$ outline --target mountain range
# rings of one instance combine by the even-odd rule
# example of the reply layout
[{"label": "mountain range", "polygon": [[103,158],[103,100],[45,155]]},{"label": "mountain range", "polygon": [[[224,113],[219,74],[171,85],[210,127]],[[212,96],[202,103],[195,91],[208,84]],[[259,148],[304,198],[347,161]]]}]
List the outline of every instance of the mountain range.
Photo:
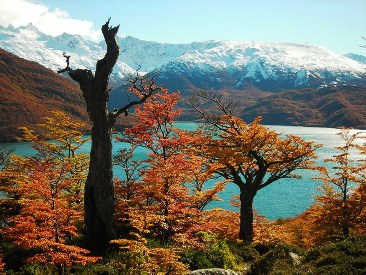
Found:
[{"label": "mountain range", "polygon": [[[167,88],[184,91],[195,89],[230,89],[245,90],[248,85],[253,85],[265,91],[275,92],[285,89],[316,88],[328,85],[359,84],[366,84],[366,70],[365,57],[353,54],[342,56],[320,46],[309,44],[279,43],[270,43],[247,41],[218,41],[214,40],[184,44],[173,44],[139,40],[130,36],[125,37],[117,37],[122,52],[114,68],[112,78],[116,86],[120,85],[122,80],[139,70],[140,73],[159,72],[158,82],[164,84]],[[18,56],[38,63],[55,71],[66,66],[66,62],[62,55],[64,51],[71,56],[71,67],[94,69],[97,60],[105,55],[105,41],[98,43],[86,40],[79,35],[72,35],[65,33],[55,37],[42,33],[31,23],[26,26],[17,28],[10,26],[6,28],[0,26],[0,47]]]},{"label": "mountain range", "polygon": [[[348,126],[366,130],[366,57],[354,54],[338,55],[320,46],[285,43],[271,43],[232,41],[209,41],[186,44],[167,44],[141,40],[131,37],[117,38],[122,50],[113,72],[111,86],[110,109],[119,107],[127,101],[125,79],[139,68],[139,73],[159,73],[156,80],[173,91],[181,90],[182,102],[180,106],[183,110],[180,120],[193,120],[197,118],[189,107],[184,104],[185,100],[198,89],[208,90],[225,99],[234,100],[240,108],[238,115],[247,121],[251,121],[255,116],[262,115],[264,124],[315,126],[329,127]],[[14,28],[10,26],[6,28],[0,27],[0,87],[0,142],[11,141],[19,134],[18,127],[23,126],[30,127],[37,123],[51,110],[61,110],[77,120],[88,122],[84,100],[76,83],[54,72],[66,65],[63,52],[71,55],[71,67],[93,69],[97,60],[105,55],[105,43],[97,43],[86,40],[77,35],[64,34],[54,37],[42,33],[30,24],[25,27]],[[120,121],[116,130],[122,129],[124,122]]]}]

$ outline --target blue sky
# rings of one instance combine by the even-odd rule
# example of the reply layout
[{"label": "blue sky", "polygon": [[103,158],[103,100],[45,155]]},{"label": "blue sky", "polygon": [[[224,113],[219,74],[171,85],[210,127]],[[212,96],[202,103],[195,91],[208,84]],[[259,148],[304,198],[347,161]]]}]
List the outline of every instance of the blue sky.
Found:
[{"label": "blue sky", "polygon": [[366,55],[366,49],[358,46],[366,43],[360,36],[366,36],[366,0],[224,0],[220,1],[212,0],[133,0],[0,0],[0,25],[6,26],[12,24],[17,27],[31,22],[44,32],[55,35],[64,32],[77,33],[95,40],[101,39],[99,27],[111,16],[111,25],[120,24],[119,35],[124,36],[130,35],[145,40],[150,40],[169,43],[188,43],[194,41],[213,40],[237,40],[310,43],[324,46],[340,54],[351,52]]}]

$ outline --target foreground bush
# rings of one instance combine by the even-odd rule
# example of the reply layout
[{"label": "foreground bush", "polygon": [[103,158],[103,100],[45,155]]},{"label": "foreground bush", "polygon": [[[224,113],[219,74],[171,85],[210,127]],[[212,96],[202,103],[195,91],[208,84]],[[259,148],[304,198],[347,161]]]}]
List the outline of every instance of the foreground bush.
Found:
[{"label": "foreground bush", "polygon": [[308,251],[304,259],[304,265],[309,267],[310,270],[315,274],[366,274],[366,235],[352,236],[341,241],[327,244],[321,247],[316,247]]}]

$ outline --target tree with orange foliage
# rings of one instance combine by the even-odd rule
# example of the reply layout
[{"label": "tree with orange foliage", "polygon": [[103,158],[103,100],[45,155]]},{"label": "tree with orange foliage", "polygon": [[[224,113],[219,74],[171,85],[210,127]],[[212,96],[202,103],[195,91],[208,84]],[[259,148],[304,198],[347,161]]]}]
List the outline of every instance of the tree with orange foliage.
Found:
[{"label": "tree with orange foliage", "polygon": [[[57,157],[61,159],[72,158],[77,157],[77,152],[86,142],[90,141],[90,138],[84,138],[82,131],[85,124],[73,120],[64,113],[60,111],[51,111],[49,116],[43,118],[44,123],[38,124],[39,136],[32,135],[33,132],[24,127],[20,128],[23,132],[22,141],[28,141],[33,142],[33,146],[39,153],[39,149],[41,149],[49,154]],[[82,154],[83,159],[87,157],[87,154]],[[52,140],[58,141],[54,143]]]},{"label": "tree with orange foliage", "polygon": [[344,144],[334,148],[340,153],[324,161],[331,164],[331,168],[323,167],[320,168],[321,175],[317,178],[323,181],[323,185],[319,189],[321,193],[316,199],[316,203],[308,212],[314,234],[317,236],[318,241],[322,241],[329,236],[342,234],[344,236],[348,236],[350,232],[359,232],[360,224],[365,224],[364,220],[365,216],[366,202],[365,186],[366,170],[362,162],[351,155],[359,153],[362,147],[357,143],[363,134],[360,132],[354,132],[349,128],[342,128],[338,134]]},{"label": "tree with orange foliage", "polygon": [[[70,207],[76,208],[74,209],[83,214],[83,193],[86,177],[86,172],[89,164],[88,155],[84,153],[79,153],[80,149],[87,142],[91,140],[84,137],[81,131],[84,127],[84,123],[79,123],[72,120],[64,113],[60,111],[51,111],[49,116],[44,118],[44,123],[38,125],[37,134],[32,130],[25,127],[19,129],[23,131],[23,135],[19,140],[30,142],[32,147],[36,152],[35,159],[49,159],[53,161],[56,168],[59,165],[69,167],[68,171],[63,173],[62,177],[67,177],[72,180],[72,186],[68,189],[73,203]],[[14,156],[14,166],[6,172],[21,174],[22,166],[32,158],[25,158]],[[19,162],[24,164],[19,166]],[[80,222],[82,221],[82,217],[80,217]]]},{"label": "tree with orange foliage", "polygon": [[[85,154],[79,154],[78,151],[89,139],[84,139],[81,130],[85,124],[73,121],[63,113],[59,111],[52,111],[49,117],[44,117],[44,123],[38,125],[37,134],[32,130],[25,127],[20,128],[24,134],[19,140],[30,142],[30,146],[35,150],[36,154],[35,158],[41,159],[48,158],[53,159],[59,163],[68,164],[70,167],[68,176],[73,179],[73,191],[74,203],[72,207],[78,208],[78,211],[83,211],[83,206],[82,202],[84,185],[86,177],[86,171],[88,164],[88,156]],[[2,225],[8,224],[8,217],[13,215],[19,213],[19,205],[18,203],[21,198],[17,185],[20,177],[24,174],[23,167],[20,163],[25,164],[26,160],[31,158],[24,158],[16,156],[9,157],[10,152],[7,152],[7,157],[4,168],[0,173],[0,191],[5,193],[5,197],[0,199],[1,217],[0,215]]]},{"label": "tree with orange foliage", "polygon": [[259,117],[249,124],[237,117],[233,115],[233,103],[226,104],[215,97],[206,96],[204,99],[216,104],[223,114],[216,116],[211,116],[198,104],[192,106],[203,115],[209,125],[206,131],[206,135],[197,145],[202,155],[219,166],[215,172],[219,175],[238,186],[240,191],[240,221],[239,238],[249,243],[253,241],[253,200],[258,191],[281,179],[291,177],[296,178],[293,172],[298,169],[313,169],[313,159],[316,158],[315,150],[318,146],[311,142],[306,142],[299,137],[291,135],[288,135],[284,138],[278,133],[266,127],[260,123],[261,118]]},{"label": "tree with orange foliage", "polygon": [[[83,189],[86,176],[86,170],[88,162],[85,154],[80,154],[76,151],[86,142],[78,128],[83,125],[71,122],[62,112],[53,112],[53,116],[45,118],[45,123],[38,126],[46,130],[41,138],[28,128],[22,128],[24,134],[23,139],[32,143],[32,147],[37,151],[36,155],[31,157],[22,157],[13,155],[10,165],[0,173],[7,185],[2,185],[2,189],[7,195],[4,200],[7,205],[17,205],[12,217],[8,217],[6,231],[6,235],[16,243],[26,248],[36,249],[36,254],[29,258],[28,262],[50,263],[56,265],[59,274],[64,274],[67,266],[76,263],[84,264],[98,259],[87,256],[88,251],[75,246],[66,244],[77,234],[77,227],[81,225],[83,211]],[[45,141],[45,137],[53,140]]]},{"label": "tree with orange foliage", "polygon": [[[131,144],[131,149],[122,149],[114,159],[116,164],[121,167],[124,174],[123,178],[115,181],[117,204],[116,218],[122,224],[127,222],[128,226],[123,229],[124,236],[111,242],[133,253],[142,255],[144,262],[142,269],[153,273],[180,274],[186,272],[186,267],[179,260],[178,253],[181,246],[193,245],[192,235],[206,226],[201,219],[202,211],[209,202],[217,198],[216,192],[223,190],[224,182],[207,189],[202,185],[214,175],[205,168],[206,159],[192,154],[188,147],[197,137],[190,133],[174,128],[174,119],[181,111],[174,109],[178,101],[179,93],[168,94],[167,89],[162,89],[161,93],[155,94],[148,99],[143,106],[137,107],[135,111],[137,123],[134,127],[125,130],[124,135],[118,139]],[[145,160],[135,160],[133,152],[138,147],[149,149]],[[163,247],[149,247],[147,240],[152,236],[163,242]],[[170,247],[172,241],[174,246]]]},{"label": "tree with orange foliage", "polygon": [[[224,182],[221,182],[210,189],[204,189],[203,185],[213,174],[204,168],[206,159],[192,154],[187,148],[199,137],[185,131],[174,128],[174,118],[179,115],[180,111],[174,109],[179,99],[179,93],[168,94],[167,89],[162,89],[161,93],[157,93],[147,100],[144,105],[135,108],[137,125],[125,131],[124,135],[120,140],[130,143],[134,147],[140,146],[148,149],[148,153],[145,166],[140,175],[137,183],[135,178],[132,183],[122,182],[125,190],[130,190],[133,185],[135,190],[131,207],[135,210],[133,215],[131,210],[128,214],[136,217],[143,220],[139,221],[147,226],[143,230],[155,235],[165,242],[173,240],[187,243],[189,231],[198,223],[202,211],[209,202],[217,198],[216,193],[223,189]],[[124,171],[134,171],[136,166],[130,166],[130,169]],[[126,180],[133,178],[126,174]],[[147,216],[151,219],[147,222]]]},{"label": "tree with orange foliage", "polygon": [[72,237],[77,236],[77,225],[82,213],[69,206],[75,204],[72,200],[77,199],[68,195],[69,191],[73,189],[73,179],[64,175],[70,174],[70,166],[67,164],[58,164],[55,160],[50,158],[38,159],[34,158],[23,161],[15,160],[16,164],[22,166],[24,170],[24,174],[18,178],[17,189],[21,193],[20,208],[20,213],[12,218],[12,224],[7,230],[7,236],[17,244],[27,248],[36,249],[36,254],[26,260],[29,262],[48,263],[56,266],[59,274],[65,274],[67,265],[76,264],[83,264],[96,261],[98,258],[87,256],[88,251],[78,247],[66,244]]}]

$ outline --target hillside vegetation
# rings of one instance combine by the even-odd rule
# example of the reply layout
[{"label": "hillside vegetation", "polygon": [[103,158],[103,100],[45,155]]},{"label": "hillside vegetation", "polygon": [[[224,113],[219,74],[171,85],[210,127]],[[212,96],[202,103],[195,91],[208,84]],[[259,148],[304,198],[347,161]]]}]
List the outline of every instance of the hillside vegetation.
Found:
[{"label": "hillside vegetation", "polygon": [[49,111],[58,110],[65,112],[70,117],[79,121],[87,121],[87,115],[84,100],[78,86],[71,81],[42,66],[35,62],[28,61],[0,49],[0,141],[14,141],[19,132],[18,127],[24,126],[29,127],[41,122],[43,117],[47,116]]},{"label": "hillside vegetation", "polygon": [[308,89],[285,91],[280,92],[260,99],[254,104],[244,107],[241,116],[244,120],[249,121],[253,120],[256,116],[261,115],[263,119],[263,124],[274,125],[292,125],[330,127],[346,126],[361,129],[366,129],[366,86],[341,86],[337,87],[333,86],[319,89]]}]

